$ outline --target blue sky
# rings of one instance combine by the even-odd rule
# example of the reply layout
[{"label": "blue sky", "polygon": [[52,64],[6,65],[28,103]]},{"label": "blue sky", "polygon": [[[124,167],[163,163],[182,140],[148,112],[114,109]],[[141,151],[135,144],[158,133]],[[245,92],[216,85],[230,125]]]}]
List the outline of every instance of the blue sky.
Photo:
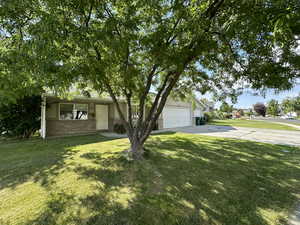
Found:
[{"label": "blue sky", "polygon": [[235,104],[233,105],[237,108],[251,108],[254,103],[260,102],[265,103],[272,99],[275,99],[279,101],[280,103],[284,98],[289,97],[293,97],[297,96],[300,92],[300,85],[297,85],[292,89],[288,91],[284,91],[279,93],[274,93],[274,91],[270,90],[266,93],[265,97],[264,97],[260,95],[257,96],[250,92],[246,92],[239,97],[238,100],[237,104]]},{"label": "blue sky", "polygon": [[[284,91],[277,93],[276,93],[272,90],[268,90],[265,94],[265,96],[255,94],[255,91],[246,91],[241,95],[238,97],[238,101],[237,102],[234,106],[236,108],[252,108],[253,105],[258,102],[266,103],[270,100],[273,99],[277,100],[280,102],[284,99],[288,97],[294,97],[300,95],[300,84],[297,84],[295,87],[288,91]],[[205,98],[209,100],[212,99],[212,95],[209,93],[206,94],[201,96],[202,95],[197,96],[200,98]],[[221,102],[216,102],[215,104],[215,108],[219,108],[221,104]],[[231,99],[227,99],[227,103],[232,104],[230,100]]]}]

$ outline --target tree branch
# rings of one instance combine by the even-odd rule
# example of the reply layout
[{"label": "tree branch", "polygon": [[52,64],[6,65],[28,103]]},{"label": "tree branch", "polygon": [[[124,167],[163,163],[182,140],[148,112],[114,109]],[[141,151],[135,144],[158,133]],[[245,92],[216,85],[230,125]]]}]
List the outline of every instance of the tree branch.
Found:
[{"label": "tree branch", "polygon": [[[105,6],[104,5],[105,10],[104,8],[105,12],[109,15],[108,16],[116,21],[116,19],[115,19],[113,14],[110,10],[110,9]],[[118,28],[119,27],[115,26],[116,31],[120,38],[121,38],[121,33]]]},{"label": "tree branch", "polygon": [[224,2],[224,0],[215,0],[209,7],[206,11],[205,14],[206,15],[208,16],[210,20],[214,18],[216,15],[219,9]]},{"label": "tree branch", "polygon": [[[141,125],[143,120],[144,114],[145,113],[144,111],[145,103],[147,95],[148,94],[151,87],[152,81],[155,74],[155,72],[158,67],[158,66],[156,63],[152,68],[152,69],[147,77],[147,80],[146,85],[144,89],[144,91],[140,97],[139,104],[139,117],[137,122],[137,126],[135,127],[140,128]],[[135,135],[140,132],[138,129],[135,130]]]},{"label": "tree branch", "polygon": [[132,96],[132,92],[131,90],[128,92],[127,93],[125,89],[124,92],[124,94],[126,98],[128,109],[128,122],[131,130],[133,130],[133,126],[134,127],[133,125],[132,114],[132,104],[131,100]]},{"label": "tree branch", "polygon": [[109,83],[107,79],[108,78],[104,78],[103,80],[103,84],[104,84],[108,92],[112,98],[115,104],[116,104],[117,110],[120,116],[124,126],[128,134],[128,137],[130,137],[132,133],[132,128],[131,128],[126,120],[124,115],[120,107],[119,101],[118,100],[112,89],[112,88]]},{"label": "tree branch", "polygon": [[90,7],[88,15],[86,18],[86,21],[85,24],[87,28],[89,26],[89,22],[91,18],[92,11],[93,9],[94,1],[92,1]]},{"label": "tree branch", "polygon": [[172,38],[173,31],[174,32],[181,20],[181,18],[178,18],[173,27],[169,38],[167,39],[166,43],[167,47],[177,36],[178,35],[174,35]]},{"label": "tree branch", "polygon": [[[152,106],[150,112],[148,116],[148,123],[143,133],[144,134],[141,138],[141,143],[144,143],[150,134],[154,127],[164,107],[168,97],[170,94],[173,88],[176,84],[178,80],[188,64],[195,58],[194,52],[196,48],[194,48],[187,57],[185,61],[183,62],[182,66],[178,68],[178,71],[173,71],[168,74],[161,89],[160,89]],[[154,113],[155,108],[156,112]]]}]

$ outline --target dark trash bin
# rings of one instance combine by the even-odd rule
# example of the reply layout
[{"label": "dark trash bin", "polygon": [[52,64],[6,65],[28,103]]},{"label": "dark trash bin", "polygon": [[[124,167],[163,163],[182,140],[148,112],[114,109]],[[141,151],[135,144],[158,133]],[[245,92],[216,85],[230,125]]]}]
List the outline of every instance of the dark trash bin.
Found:
[{"label": "dark trash bin", "polygon": [[197,126],[201,125],[201,117],[195,117],[195,125]]}]

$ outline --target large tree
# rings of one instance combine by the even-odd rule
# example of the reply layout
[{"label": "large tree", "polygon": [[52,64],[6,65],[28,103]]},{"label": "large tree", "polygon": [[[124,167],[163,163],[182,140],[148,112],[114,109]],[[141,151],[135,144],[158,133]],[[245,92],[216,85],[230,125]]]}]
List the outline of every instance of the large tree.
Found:
[{"label": "large tree", "polygon": [[[297,40],[300,3],[296,0],[261,0],[257,1],[235,0],[115,0],[102,1],[98,0],[38,0],[3,0],[0,9],[0,86],[3,94],[8,95],[9,91],[19,92],[32,85],[47,88],[60,95],[67,93],[72,85],[85,92],[89,87],[100,93],[108,93],[115,103],[127,132],[131,145],[131,151],[135,159],[142,158],[143,146],[156,122],[170,94],[181,96],[188,92],[198,91],[202,93],[212,91],[223,98],[237,96],[239,84],[246,84],[255,89],[274,88],[281,90],[290,88],[299,74],[299,57],[294,50],[297,46]],[[119,98],[125,98],[129,111],[129,120],[126,121],[119,104]],[[139,118],[134,124],[131,116],[133,103],[139,106]],[[148,115],[144,117],[146,103],[150,109]]]}]

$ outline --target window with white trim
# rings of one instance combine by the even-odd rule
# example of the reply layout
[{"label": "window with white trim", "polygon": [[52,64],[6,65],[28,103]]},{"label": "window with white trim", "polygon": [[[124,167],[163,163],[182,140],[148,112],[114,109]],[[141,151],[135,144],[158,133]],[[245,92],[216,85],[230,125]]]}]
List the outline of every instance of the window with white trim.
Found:
[{"label": "window with white trim", "polygon": [[82,104],[64,103],[60,103],[60,110],[59,114],[60,116],[60,120],[87,120],[88,118],[88,104]]}]

